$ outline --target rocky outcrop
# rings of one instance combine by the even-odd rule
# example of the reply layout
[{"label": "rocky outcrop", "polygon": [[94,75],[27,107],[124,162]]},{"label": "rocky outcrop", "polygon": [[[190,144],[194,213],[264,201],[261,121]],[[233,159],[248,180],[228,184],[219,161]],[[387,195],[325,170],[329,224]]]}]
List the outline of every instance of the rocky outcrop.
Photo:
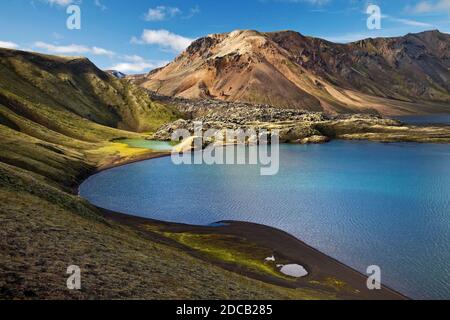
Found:
[{"label": "rocky outcrop", "polygon": [[328,137],[320,135],[315,135],[296,141],[300,144],[320,144],[329,142],[331,139]]},{"label": "rocky outcrop", "polygon": [[[329,115],[319,112],[313,112],[295,109],[280,109],[267,105],[256,105],[209,100],[192,100],[164,97],[152,94],[152,98],[158,101],[176,106],[179,111],[185,115],[185,118],[162,126],[150,139],[163,140],[171,140],[172,134],[176,129],[185,129],[194,135],[194,122],[201,122],[203,131],[212,129],[223,134],[226,129],[239,130],[265,130],[269,132],[276,130],[279,132],[280,143],[314,144],[319,143],[325,143],[333,139],[345,139],[352,140],[361,139],[386,142],[408,141],[423,142],[435,142],[446,143],[450,142],[450,126],[432,127],[425,127],[405,126],[399,121],[375,115],[363,114]],[[259,138],[254,139],[248,139],[246,143],[257,143]],[[234,143],[234,141],[228,141],[224,140],[223,143]],[[212,142],[219,143],[211,140],[204,143],[208,144]]]}]

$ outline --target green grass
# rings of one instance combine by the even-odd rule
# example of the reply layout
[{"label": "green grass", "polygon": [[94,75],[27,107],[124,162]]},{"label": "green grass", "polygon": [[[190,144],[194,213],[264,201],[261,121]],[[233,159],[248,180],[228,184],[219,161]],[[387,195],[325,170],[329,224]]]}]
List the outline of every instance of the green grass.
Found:
[{"label": "green grass", "polygon": [[[244,239],[233,236],[225,235],[209,234],[175,233],[163,232],[162,234],[167,237],[173,239],[182,244],[194,249],[222,262],[226,262],[239,267],[244,268],[250,271],[268,275],[278,278],[293,280],[295,279],[284,275],[276,268],[274,263],[263,261],[268,257],[272,256],[273,252],[269,249],[260,247]],[[283,263],[282,260],[277,263]]]},{"label": "green grass", "polygon": [[144,90],[124,81],[112,77],[98,69],[88,60],[84,58],[65,59],[4,49],[0,49],[0,103],[4,105],[13,111],[22,115],[26,114],[36,122],[41,123],[47,121],[44,126],[51,126],[65,131],[67,125],[71,128],[82,123],[81,118],[101,125],[140,132],[149,132],[154,131],[163,124],[180,116],[174,108],[152,101]]},{"label": "green grass", "polygon": [[97,68],[89,60],[82,58],[64,58],[4,49],[0,49],[0,131],[1,161],[42,175],[63,187],[74,187],[94,168],[119,158],[127,158],[143,155],[142,150],[111,141],[120,138],[140,139],[146,136],[135,132],[153,132],[163,124],[179,117],[174,108],[151,101],[146,92],[130,83],[111,77]]},{"label": "green grass", "polygon": [[172,147],[177,145],[178,143],[179,142],[171,141],[158,141],[143,139],[121,139],[114,142],[125,144],[133,148],[139,148],[156,151],[164,151],[166,152],[171,151]]},{"label": "green grass", "polygon": [[[178,245],[160,244],[161,236],[106,219],[104,213],[76,195],[77,187],[83,179],[105,165],[148,155],[151,151],[124,143],[125,139],[141,139],[161,125],[179,116],[171,107],[152,102],[145,92],[129,83],[112,78],[99,70],[86,59],[71,59],[0,49],[0,226],[0,280],[0,299],[132,299],[336,299],[336,282],[320,283],[314,288],[290,289],[269,284],[228,271],[220,267],[224,262],[241,269],[285,280],[293,280],[280,274],[274,266],[263,261],[273,253],[269,249],[259,247],[242,238],[192,234],[164,234],[169,238],[211,257],[214,262],[194,257]],[[80,265],[82,272],[82,290],[75,292],[66,289],[66,268],[73,264]],[[147,227],[153,231],[159,225],[148,222]]]},{"label": "green grass", "polygon": [[[117,139],[141,139],[146,136],[137,132],[152,132],[161,125],[178,117],[173,108],[152,102],[145,92],[129,83],[112,78],[99,70],[86,59],[71,59],[0,49],[0,225],[0,299],[212,299],[328,299],[330,295],[310,289],[294,290],[268,284],[239,275],[193,257],[178,248],[161,244],[139,231],[104,218],[101,212],[76,195],[76,187],[87,176],[103,165],[143,155],[149,151],[122,143]],[[73,264],[80,265],[82,272],[82,290],[74,292],[66,289],[66,268]]]},{"label": "green grass", "polygon": [[[230,299],[310,299],[333,298],[325,292],[308,289],[288,289],[268,284],[238,275],[192,257],[182,250],[158,243],[132,229],[104,219],[97,210],[78,197],[64,192],[41,176],[15,167],[0,163],[0,237],[5,240],[0,243],[0,298],[31,299]],[[82,274],[82,291],[68,291],[65,285],[67,277],[65,272],[68,266],[73,264],[80,265]]]}]

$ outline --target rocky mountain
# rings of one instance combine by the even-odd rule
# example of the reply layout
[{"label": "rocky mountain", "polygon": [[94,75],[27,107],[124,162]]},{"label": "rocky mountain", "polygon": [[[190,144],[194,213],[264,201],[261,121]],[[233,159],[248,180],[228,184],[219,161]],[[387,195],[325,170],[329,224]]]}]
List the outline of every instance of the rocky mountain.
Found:
[{"label": "rocky mountain", "polygon": [[284,108],[294,108],[331,113],[344,113],[353,112],[392,115],[437,112],[450,112],[450,35],[434,31],[406,35],[402,37],[369,39],[347,44],[338,44],[317,38],[307,37],[292,31],[285,31],[265,33],[250,30],[220,34],[214,34],[196,40],[170,64],[163,68],[151,72],[143,78],[139,78],[139,84],[159,94],[192,99],[203,98],[271,105]]},{"label": "rocky mountain", "polygon": [[123,79],[126,78],[127,75],[117,70],[108,70],[104,71],[111,75],[119,79]]}]

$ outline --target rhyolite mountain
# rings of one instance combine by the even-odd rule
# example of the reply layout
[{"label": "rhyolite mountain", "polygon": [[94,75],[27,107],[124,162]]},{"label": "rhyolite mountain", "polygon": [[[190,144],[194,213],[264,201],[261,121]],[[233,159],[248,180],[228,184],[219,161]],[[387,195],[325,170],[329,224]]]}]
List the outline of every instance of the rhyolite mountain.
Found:
[{"label": "rhyolite mountain", "polygon": [[151,72],[143,78],[139,78],[139,85],[163,95],[190,98],[208,98],[231,101],[268,104],[285,108],[298,108],[331,113],[364,112],[391,115],[436,112],[450,112],[450,35],[436,31],[431,31],[391,38],[368,39],[346,44],[339,44],[316,38],[308,37],[292,31],[264,32],[247,30],[228,33],[208,35],[195,41],[171,63],[164,67]]}]

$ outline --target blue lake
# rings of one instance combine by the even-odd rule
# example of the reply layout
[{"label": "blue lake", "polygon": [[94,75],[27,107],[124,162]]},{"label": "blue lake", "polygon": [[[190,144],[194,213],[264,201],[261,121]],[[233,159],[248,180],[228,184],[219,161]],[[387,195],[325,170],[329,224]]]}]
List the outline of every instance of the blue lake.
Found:
[{"label": "blue lake", "polygon": [[406,116],[395,117],[395,119],[397,119],[401,121],[406,124],[415,125],[450,125],[450,114],[436,114],[432,115]]},{"label": "blue lake", "polygon": [[223,220],[249,221],[269,225],[286,231],[321,251],[362,272],[370,265],[379,265],[382,269],[382,282],[413,298],[450,299],[450,146],[433,144],[388,144],[335,141],[328,144],[307,146],[280,145],[280,173],[274,176],[260,176],[259,166],[184,165],[174,166],[169,158],[155,159],[112,169],[89,178],[80,188],[80,194],[97,206],[133,215],[175,222],[204,225]]}]

